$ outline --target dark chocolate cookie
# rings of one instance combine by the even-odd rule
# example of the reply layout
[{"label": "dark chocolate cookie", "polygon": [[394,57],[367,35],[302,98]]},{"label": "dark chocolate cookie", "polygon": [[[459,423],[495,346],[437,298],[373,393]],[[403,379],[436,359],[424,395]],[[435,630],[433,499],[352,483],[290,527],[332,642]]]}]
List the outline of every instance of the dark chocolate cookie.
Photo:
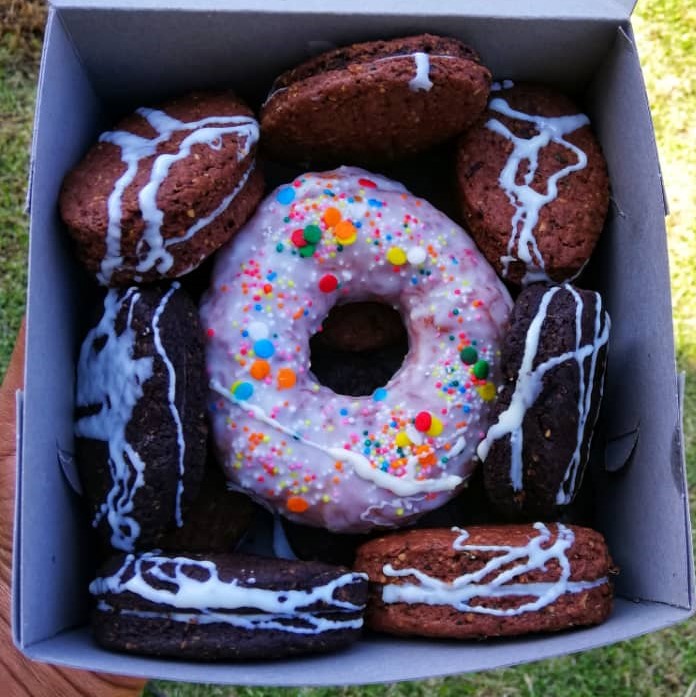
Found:
[{"label": "dark chocolate cookie", "polygon": [[475,51],[457,40],[424,34],[405,38],[363,43],[328,51],[281,75],[276,81],[262,109],[261,120],[264,150],[278,159],[317,164],[375,163],[417,153],[460,133],[472,123],[485,107],[490,85],[490,73],[480,62]]},{"label": "dark chocolate cookie", "polygon": [[484,526],[444,529],[416,530],[394,534],[368,542],[359,549],[354,568],[368,574],[371,585],[365,624],[372,629],[393,634],[462,639],[480,638],[562,630],[577,626],[598,624],[608,618],[612,605],[612,584],[609,577],[615,570],[602,535],[591,529],[557,523],[537,525]]},{"label": "dark chocolate cookie", "polygon": [[76,243],[79,258],[103,285],[120,286],[182,276],[196,268],[203,260],[232,237],[250,216],[263,194],[263,179],[255,164],[255,152],[259,134],[258,125],[250,109],[231,93],[193,93],[152,109],[143,107],[119,123],[113,131],[106,132],[64,180],[59,202],[61,215]]},{"label": "dark chocolate cookie", "polygon": [[457,168],[458,185],[465,222],[477,244],[502,278],[519,285],[544,280],[559,282],[574,279],[589,258],[602,230],[609,203],[609,185],[606,164],[599,145],[590,128],[589,120],[568,97],[538,85],[509,86],[507,80],[504,87],[494,85],[487,111],[478,123],[463,135],[459,144]]},{"label": "dark chocolate cookie", "polygon": [[514,307],[509,330],[503,345],[501,365],[506,381],[495,405],[490,427],[477,452],[483,463],[484,481],[489,500],[508,516],[530,518],[555,516],[558,507],[567,505],[572,501],[581,483],[601,400],[610,327],[610,321],[598,293],[579,289],[567,284],[560,286],[534,284],[521,293]]},{"label": "dark chocolate cookie", "polygon": [[367,593],[366,576],[347,569],[314,562],[302,562],[234,554],[171,556],[146,553],[139,556],[119,555],[104,565],[89,589],[98,601],[92,622],[96,641],[106,648],[126,652],[199,660],[244,659],[271,659],[303,653],[332,651],[347,646],[360,636]]},{"label": "dark chocolate cookie", "polygon": [[75,427],[77,463],[98,534],[114,548],[129,551],[153,546],[167,527],[182,524],[187,504],[195,498],[203,474],[206,451],[207,422],[205,418],[207,385],[197,309],[176,282],[165,290],[154,287],[107,291],[101,320],[88,334],[82,346],[77,371]]}]

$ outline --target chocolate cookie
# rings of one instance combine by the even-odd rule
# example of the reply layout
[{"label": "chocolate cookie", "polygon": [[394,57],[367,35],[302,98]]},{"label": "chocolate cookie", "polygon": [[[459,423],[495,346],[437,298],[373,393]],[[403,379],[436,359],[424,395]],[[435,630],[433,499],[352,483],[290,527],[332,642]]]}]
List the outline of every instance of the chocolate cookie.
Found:
[{"label": "chocolate cookie", "polygon": [[275,82],[262,110],[261,121],[264,149],[277,159],[318,164],[376,163],[420,152],[460,133],[472,123],[485,107],[490,85],[490,73],[480,62],[474,50],[454,39],[425,34],[419,36],[363,43],[328,51],[281,75]]},{"label": "chocolate cookie", "polygon": [[457,177],[462,209],[466,224],[480,249],[502,277],[515,284],[525,284],[539,280],[566,281],[577,276],[591,255],[603,227],[609,200],[609,184],[606,165],[600,147],[591,130],[589,119],[565,96],[538,85],[512,85],[506,80],[503,87],[494,84],[487,110],[480,122],[461,137],[458,150]]},{"label": "chocolate cookie", "polygon": [[93,628],[97,642],[105,648],[127,652],[199,660],[278,658],[302,653],[330,651],[345,647],[360,636],[367,593],[366,576],[346,569],[313,562],[301,562],[233,554],[174,556],[146,553],[140,556],[121,555],[110,560],[99,572],[99,576],[90,586],[90,591],[97,599]]},{"label": "chocolate cookie", "polygon": [[514,307],[509,330],[503,345],[501,364],[506,380],[495,405],[490,427],[477,452],[484,465],[484,481],[488,497],[498,509],[511,516],[548,517],[572,501],[581,483],[601,400],[610,327],[610,321],[598,293],[579,289],[567,284],[560,286],[534,284],[521,293]]},{"label": "chocolate cookie", "polygon": [[114,130],[102,134],[98,142],[65,178],[59,200],[61,215],[77,245],[78,257],[103,285],[119,286],[181,276],[196,268],[201,262],[230,238],[250,216],[263,194],[263,179],[255,164],[255,150],[259,135],[258,126],[250,109],[240,100],[229,93],[194,93],[169,102],[156,109],[142,108],[119,123]]},{"label": "chocolate cookie", "polygon": [[602,536],[593,530],[576,526],[537,523],[533,525],[469,527],[465,530],[451,529],[414,530],[376,539],[362,546],[358,551],[354,569],[367,573],[370,581],[370,593],[366,615],[367,627],[392,634],[463,639],[518,635],[533,632],[556,631],[576,626],[597,624],[608,618],[612,605],[612,585],[608,576],[615,571]]},{"label": "chocolate cookie", "polygon": [[198,495],[188,508],[182,527],[170,529],[157,544],[158,548],[166,552],[175,552],[183,549],[194,553],[232,552],[242,540],[252,524],[258,507],[244,494],[228,489],[225,478],[219,466],[214,462],[209,462],[206,467]]},{"label": "chocolate cookie", "polygon": [[196,307],[175,281],[166,291],[155,287],[107,291],[101,320],[88,334],[81,349],[77,371],[75,444],[77,464],[98,535],[114,548],[129,551],[153,546],[167,527],[182,524],[186,506],[196,496],[203,473],[206,451],[207,422],[205,418],[207,386],[202,345]]}]

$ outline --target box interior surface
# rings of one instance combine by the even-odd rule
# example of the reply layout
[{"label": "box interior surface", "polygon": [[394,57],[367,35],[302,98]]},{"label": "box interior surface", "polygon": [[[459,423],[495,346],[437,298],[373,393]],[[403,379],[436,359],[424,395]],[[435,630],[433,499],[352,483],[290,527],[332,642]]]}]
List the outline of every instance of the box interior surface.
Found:
[{"label": "box interior surface", "polygon": [[[418,678],[487,668],[589,648],[650,631],[688,617],[694,605],[690,533],[677,394],[661,180],[643,82],[629,27],[612,17],[547,18],[404,14],[369,12],[229,12],[66,8],[51,12],[44,50],[32,161],[28,343],[18,511],[14,633],[18,645],[31,657],[87,668],[178,679],[257,684],[330,684]],[[600,445],[630,442],[626,463],[615,473],[604,469],[604,447],[599,447],[590,472],[597,494],[597,521],[621,570],[616,589],[622,598],[609,622],[601,627],[547,637],[473,644],[370,639],[341,654],[262,665],[202,666],[109,654],[94,646],[83,628],[88,612],[87,585],[93,572],[84,515],[80,501],[61,474],[56,450],[71,451],[74,366],[91,298],[82,297],[88,287],[57,216],[56,202],[62,178],[103,130],[127,109],[194,88],[229,85],[257,107],[278,72],[326,46],[424,31],[455,36],[475,46],[496,77],[556,83],[579,96],[593,123],[608,160],[613,198],[608,224],[590,269],[593,285],[602,292],[613,322]],[[453,212],[452,202],[443,201],[427,177],[405,170],[400,175],[412,191]]]}]

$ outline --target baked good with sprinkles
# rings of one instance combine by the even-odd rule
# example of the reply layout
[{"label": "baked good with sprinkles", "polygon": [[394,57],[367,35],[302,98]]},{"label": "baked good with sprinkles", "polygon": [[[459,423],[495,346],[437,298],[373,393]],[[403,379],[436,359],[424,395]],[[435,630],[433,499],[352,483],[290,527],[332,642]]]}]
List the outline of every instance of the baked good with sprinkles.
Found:
[{"label": "baked good with sprinkles", "polygon": [[[374,527],[399,527],[454,497],[474,469],[474,448],[485,433],[499,375],[499,349],[512,303],[506,290],[463,230],[423,200],[409,194],[402,185],[356,168],[342,168],[331,172],[303,175],[272,193],[233,242],[217,256],[211,286],[201,305],[201,321],[207,336],[207,365],[212,387],[211,420],[218,454],[230,481],[291,520],[340,532],[365,532]],[[318,382],[309,370],[309,340],[335,304],[367,299],[388,303],[399,309],[409,334],[409,351],[401,368],[386,385],[363,397],[339,395]]]},{"label": "baked good with sprinkles", "polygon": [[592,132],[589,120],[569,98],[546,87],[506,82],[493,85],[487,111],[479,122],[462,136],[458,145],[457,168],[458,192],[465,222],[480,249],[504,279],[516,285],[545,280],[559,282],[575,279],[589,259],[602,231],[609,204],[609,183],[606,164],[600,146]]},{"label": "baked good with sprinkles", "polygon": [[105,132],[64,180],[59,200],[61,216],[75,242],[78,257],[102,285],[122,286],[179,277],[193,270],[213,252],[230,239],[251,214],[263,195],[263,178],[254,161],[259,132],[258,125],[251,110],[230,92],[210,93],[197,92],[172,100],[157,108],[141,108],[118,124],[113,131]]},{"label": "baked good with sprinkles", "polygon": [[471,125],[485,108],[491,77],[474,50],[455,39],[425,34],[417,36],[356,44],[328,51],[282,74],[275,82],[261,112],[262,140],[264,151],[279,159],[314,165],[370,164],[415,154],[455,136]]},{"label": "baked good with sprinkles", "polygon": [[347,646],[360,637],[368,584],[364,574],[317,562],[300,562],[238,554],[170,555],[150,552],[139,555],[121,555],[111,558],[101,569],[89,588],[96,601],[92,624],[95,638],[100,645],[111,650],[197,660],[271,659],[306,653],[333,651]]},{"label": "baked good with sprinkles", "polygon": [[205,367],[203,348],[196,307],[175,281],[168,289],[148,288],[109,289],[104,299],[102,316],[83,342],[78,362],[75,408],[75,448],[77,465],[97,533],[107,546],[126,551],[152,547],[169,527],[182,526],[188,504],[196,497],[204,469],[207,436]]},{"label": "baked good with sprinkles", "polygon": [[359,548],[354,568],[369,575],[370,587],[366,623],[369,628],[390,634],[462,639],[482,638],[564,630],[572,627],[599,624],[611,613],[613,588],[610,577],[615,571],[602,534],[588,528],[558,523],[537,523],[533,525],[478,526],[407,531],[375,539]]},{"label": "baked good with sprinkles", "polygon": [[535,284],[523,290],[515,303],[508,332],[503,343],[501,366],[504,376],[504,383],[495,406],[490,428],[477,451],[483,463],[484,482],[489,500],[507,516],[533,518],[557,515],[559,510],[572,502],[580,486],[589,455],[593,431],[601,403],[611,321],[597,292],[579,289],[569,284],[558,286]]}]

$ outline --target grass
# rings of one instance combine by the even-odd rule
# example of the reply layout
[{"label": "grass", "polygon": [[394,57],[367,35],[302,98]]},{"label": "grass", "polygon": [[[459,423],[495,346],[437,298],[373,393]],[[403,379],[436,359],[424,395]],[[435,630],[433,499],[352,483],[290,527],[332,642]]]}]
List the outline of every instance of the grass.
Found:
[{"label": "grass", "polygon": [[[685,427],[692,512],[696,511],[696,259],[696,103],[696,4],[691,0],[645,0],[639,4],[633,21],[644,66],[671,212],[668,227],[676,342],[679,367],[687,373]],[[677,627],[605,648],[510,669],[453,678],[370,687],[282,689],[204,686],[153,681],[143,693],[152,697],[377,697],[463,696],[530,697],[561,694],[571,697],[611,694],[617,697],[643,695],[696,695],[696,619]],[[12,2],[0,25],[9,29],[0,42],[0,265],[0,374],[4,370],[24,304],[26,219],[22,213],[33,100],[41,2]]]}]

